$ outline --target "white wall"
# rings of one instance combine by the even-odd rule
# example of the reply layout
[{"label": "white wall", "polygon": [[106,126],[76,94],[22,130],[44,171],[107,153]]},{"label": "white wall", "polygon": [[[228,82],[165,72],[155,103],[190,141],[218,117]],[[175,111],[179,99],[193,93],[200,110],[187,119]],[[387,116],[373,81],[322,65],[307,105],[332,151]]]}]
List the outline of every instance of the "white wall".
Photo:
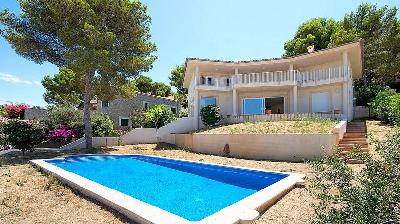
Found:
[{"label": "white wall", "polygon": [[191,135],[193,136],[193,151],[203,153],[221,155],[228,155],[224,153],[224,148],[228,143],[230,151],[229,155],[236,157],[252,159],[266,159],[273,160],[296,161],[301,161],[320,157],[326,153],[332,153],[332,148],[336,143],[337,139],[335,134],[196,134]]},{"label": "white wall", "polygon": [[127,133],[120,137],[121,145],[135,144],[144,143],[157,143],[157,129],[153,128],[136,128]]},{"label": "white wall", "polygon": [[158,143],[159,142],[164,142],[172,144],[175,144],[175,134],[192,132],[196,130],[195,126],[194,119],[193,117],[183,117],[185,118],[180,118],[158,129],[156,134]]}]

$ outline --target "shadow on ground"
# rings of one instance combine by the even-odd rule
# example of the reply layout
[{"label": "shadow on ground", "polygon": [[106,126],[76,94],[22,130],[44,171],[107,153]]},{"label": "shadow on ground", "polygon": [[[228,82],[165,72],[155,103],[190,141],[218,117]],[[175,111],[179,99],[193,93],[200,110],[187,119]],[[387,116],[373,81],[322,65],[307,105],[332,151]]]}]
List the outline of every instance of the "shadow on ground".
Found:
[{"label": "shadow on ground", "polygon": [[[47,159],[62,156],[80,154],[109,154],[118,152],[119,148],[110,146],[112,147],[95,148],[88,150],[83,149],[75,150],[54,150],[38,149],[32,152],[27,152],[26,151],[24,155],[21,151],[10,152],[6,154],[0,156],[0,166],[19,165],[29,163],[29,160],[40,159]],[[165,143],[159,143],[152,149],[157,150],[169,150],[178,149],[178,147],[174,145]],[[133,145],[131,150],[139,150],[144,148],[138,147]]]}]

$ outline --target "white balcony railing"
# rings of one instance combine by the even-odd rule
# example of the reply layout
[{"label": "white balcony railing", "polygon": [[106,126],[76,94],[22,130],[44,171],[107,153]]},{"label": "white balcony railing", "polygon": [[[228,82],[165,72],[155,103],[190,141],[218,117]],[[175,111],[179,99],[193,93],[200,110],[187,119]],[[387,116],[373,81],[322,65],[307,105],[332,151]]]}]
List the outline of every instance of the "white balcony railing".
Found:
[{"label": "white balcony railing", "polygon": [[352,76],[350,67],[341,67],[335,67],[323,69],[303,71],[295,70],[254,73],[250,73],[227,76],[219,77],[212,77],[209,81],[207,77],[203,78],[197,77],[194,80],[194,85],[201,89],[216,90],[228,90],[234,87],[245,87],[268,86],[288,86],[292,85],[307,86],[314,86],[342,82],[351,79]]}]

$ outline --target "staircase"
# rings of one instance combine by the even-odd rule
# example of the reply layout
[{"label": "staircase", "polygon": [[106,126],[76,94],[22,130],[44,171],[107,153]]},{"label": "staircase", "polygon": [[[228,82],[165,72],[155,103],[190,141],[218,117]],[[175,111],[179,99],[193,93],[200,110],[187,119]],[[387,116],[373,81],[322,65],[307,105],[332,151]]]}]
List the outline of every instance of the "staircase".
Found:
[{"label": "staircase", "polygon": [[[367,129],[365,121],[354,121],[347,123],[346,132],[344,135],[342,140],[340,140],[339,144],[339,148],[342,152],[340,154],[344,157],[352,150],[354,146],[358,145],[360,148],[361,152],[365,153],[369,153],[368,152]],[[360,163],[361,161],[353,159],[347,159],[348,164],[349,163]]]}]

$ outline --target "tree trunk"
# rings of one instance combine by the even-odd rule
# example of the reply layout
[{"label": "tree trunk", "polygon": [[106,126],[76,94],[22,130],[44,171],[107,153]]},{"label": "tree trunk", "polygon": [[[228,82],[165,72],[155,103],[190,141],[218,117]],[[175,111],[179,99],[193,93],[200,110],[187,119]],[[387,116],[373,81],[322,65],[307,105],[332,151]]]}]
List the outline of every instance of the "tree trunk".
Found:
[{"label": "tree trunk", "polygon": [[92,87],[92,81],[94,76],[94,72],[90,72],[85,75],[85,83],[84,102],[84,112],[83,116],[84,128],[85,128],[84,132],[85,136],[86,148],[87,150],[92,148],[92,131],[90,113],[90,99]]}]

